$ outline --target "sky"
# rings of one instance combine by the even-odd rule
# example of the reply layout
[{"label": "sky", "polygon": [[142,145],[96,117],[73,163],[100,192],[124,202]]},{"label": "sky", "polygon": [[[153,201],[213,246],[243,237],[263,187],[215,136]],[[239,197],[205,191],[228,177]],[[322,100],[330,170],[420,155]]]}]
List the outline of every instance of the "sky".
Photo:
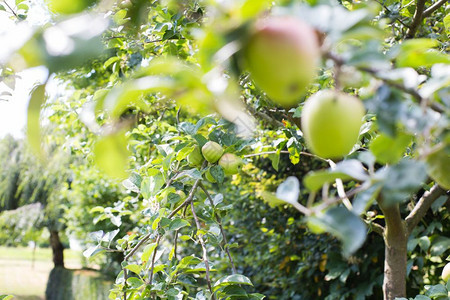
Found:
[{"label": "sky", "polygon": [[[6,135],[10,134],[17,138],[22,138],[24,135],[24,127],[26,123],[26,115],[30,92],[33,87],[36,83],[42,82],[47,72],[43,67],[25,70],[17,74],[21,77],[16,79],[16,83],[14,89],[9,88],[2,79],[0,73],[0,94],[7,92],[13,95],[4,97],[0,96],[0,139]],[[0,46],[0,64],[25,41],[31,31],[30,27],[40,25],[48,21],[49,16],[43,7],[43,0],[33,0],[28,13],[28,17],[26,21],[21,22],[20,27],[16,24],[10,11],[0,11]],[[15,10],[17,10],[13,1],[7,0],[7,3]]]}]

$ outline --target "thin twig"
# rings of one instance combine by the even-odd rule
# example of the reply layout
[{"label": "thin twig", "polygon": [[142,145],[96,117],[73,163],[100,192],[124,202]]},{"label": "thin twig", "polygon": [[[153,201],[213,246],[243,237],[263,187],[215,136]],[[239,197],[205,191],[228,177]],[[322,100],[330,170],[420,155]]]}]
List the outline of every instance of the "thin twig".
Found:
[{"label": "thin twig", "polygon": [[[338,194],[342,199],[343,203],[346,207],[348,210],[352,210],[353,208],[352,204],[346,195],[344,187],[343,182],[340,178],[336,178],[335,182],[336,184]],[[329,159],[328,162],[332,170],[336,169],[336,165],[333,161]]]},{"label": "thin twig", "polygon": [[429,17],[432,13],[438,9],[443,5],[449,1],[447,0],[442,0],[435,2],[435,3],[425,10],[424,11],[422,15],[423,18],[425,18]]},{"label": "thin twig", "polygon": [[126,292],[127,286],[127,278],[128,280],[127,269],[125,268],[123,269],[124,275],[124,287],[123,296],[123,300],[127,300],[127,290]]},{"label": "thin twig", "polygon": [[[273,154],[277,154],[278,152],[279,151],[265,151],[267,152],[262,152],[245,155],[242,157],[246,158],[258,156],[265,155]],[[298,154],[316,158],[325,162],[329,162],[327,160],[323,158],[308,152],[301,152]],[[289,151],[285,150],[281,150],[279,153],[288,154],[289,154]]]},{"label": "thin twig", "polygon": [[[189,203],[192,199],[199,184],[201,180],[202,179],[197,179],[193,186],[189,195],[184,202],[177,207],[172,212],[168,217],[169,219],[173,217],[176,213]],[[141,246],[150,238],[153,233],[154,232],[150,232],[143,237],[125,257],[124,260],[127,260],[132,257]]]},{"label": "thin twig", "polygon": [[20,19],[16,13],[9,5],[6,1],[3,1],[10,10],[14,15],[17,19]]},{"label": "thin twig", "polygon": [[[235,265],[228,248],[228,243],[226,235],[222,225],[222,222],[220,216],[216,213],[214,213],[217,222],[219,226],[224,243],[224,250],[226,253],[229,259],[232,269],[233,273],[235,274],[237,273]],[[213,200],[211,196],[205,187],[201,182],[199,187],[203,190],[207,197],[213,209],[215,208]]]},{"label": "thin twig", "polygon": [[[199,241],[201,245],[203,252],[203,260],[205,264],[206,278],[207,284],[209,289],[211,293],[212,299],[215,300],[215,296],[211,285],[210,272],[209,263],[206,246],[205,245],[202,234],[198,234]],[[190,202],[191,208],[191,210],[196,224],[197,230],[200,231],[201,229],[200,223],[195,211],[193,201]]]},{"label": "thin twig", "polygon": [[156,246],[153,252],[150,271],[149,285],[152,285],[153,277],[153,275],[155,260],[157,252],[157,249],[162,235],[158,234],[156,240],[155,239]]},{"label": "thin twig", "polygon": [[[338,203],[342,201],[343,199],[343,197],[338,196],[340,197],[336,197],[329,199],[329,201],[327,203],[323,203],[313,208],[314,213],[319,212],[330,206]],[[346,197],[349,198],[367,189],[370,185],[363,184],[346,193]]]}]

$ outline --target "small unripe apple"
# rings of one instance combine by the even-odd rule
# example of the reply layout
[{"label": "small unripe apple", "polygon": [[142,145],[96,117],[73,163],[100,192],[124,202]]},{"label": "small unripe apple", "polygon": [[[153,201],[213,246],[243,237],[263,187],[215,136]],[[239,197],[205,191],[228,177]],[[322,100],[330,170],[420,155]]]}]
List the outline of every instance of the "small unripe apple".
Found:
[{"label": "small unripe apple", "polygon": [[239,169],[242,165],[242,161],[239,157],[234,154],[230,153],[225,153],[220,159],[218,164],[223,168],[225,174],[228,175],[232,175],[238,173]]},{"label": "small unripe apple", "polygon": [[313,80],[317,72],[320,54],[319,44],[319,40],[315,31],[311,26],[294,17],[288,16],[276,16],[258,20],[251,31],[248,43],[244,46],[244,53],[245,65],[248,69],[256,85],[260,88],[276,103],[286,107],[292,107],[299,103],[308,86]]},{"label": "small unripe apple", "polygon": [[303,134],[308,146],[312,152],[323,158],[339,158],[349,153],[357,141],[360,129],[365,112],[364,106],[358,98],[344,93],[331,90],[322,90],[313,95],[306,101],[302,111],[301,122]]},{"label": "small unripe apple", "polygon": [[204,159],[198,146],[195,146],[194,150],[188,155],[187,159],[189,163],[189,165],[194,167],[198,167],[202,165]]},{"label": "small unripe apple", "polygon": [[204,157],[207,161],[211,163],[215,163],[220,159],[223,154],[224,150],[218,143],[212,141],[208,141],[202,148],[202,153]]},{"label": "small unripe apple", "polygon": [[442,272],[442,278],[446,283],[449,279],[450,281],[450,263],[447,263],[444,268]]}]

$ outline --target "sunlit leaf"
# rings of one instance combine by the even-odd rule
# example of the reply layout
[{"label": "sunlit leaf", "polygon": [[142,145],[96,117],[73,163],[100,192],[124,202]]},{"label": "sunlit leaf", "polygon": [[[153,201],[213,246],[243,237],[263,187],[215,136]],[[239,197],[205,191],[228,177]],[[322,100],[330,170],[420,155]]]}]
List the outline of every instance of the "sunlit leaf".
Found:
[{"label": "sunlit leaf", "polygon": [[243,284],[244,285],[253,285],[250,280],[246,276],[238,274],[233,274],[235,275],[231,275],[223,277],[214,283],[213,288],[214,292],[215,291],[221,287],[229,285]]},{"label": "sunlit leaf", "polygon": [[28,107],[27,120],[27,138],[30,145],[34,152],[43,160],[44,156],[42,149],[42,137],[40,121],[40,117],[41,107],[45,100],[45,89],[46,85],[44,84],[36,87],[32,93]]},{"label": "sunlit leaf", "polygon": [[128,175],[126,171],[128,162],[128,158],[130,154],[127,147],[127,140],[123,131],[112,135],[106,136],[101,139],[94,145],[94,149],[95,161],[98,167],[111,177],[125,179]]},{"label": "sunlit leaf", "polygon": [[384,134],[380,134],[371,142],[370,146],[370,150],[376,158],[377,162],[384,164],[388,163],[393,164],[397,163],[403,156],[406,148],[411,142],[411,136],[404,134],[399,134],[395,139],[389,136]]}]

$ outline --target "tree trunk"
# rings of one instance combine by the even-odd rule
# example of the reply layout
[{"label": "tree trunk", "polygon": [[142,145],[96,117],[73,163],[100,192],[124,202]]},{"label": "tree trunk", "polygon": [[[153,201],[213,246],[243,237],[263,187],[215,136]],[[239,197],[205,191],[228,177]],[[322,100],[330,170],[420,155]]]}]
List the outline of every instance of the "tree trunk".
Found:
[{"label": "tree trunk", "polygon": [[406,280],[407,258],[407,231],[405,223],[401,217],[398,204],[386,207],[379,203],[385,217],[385,234],[384,232],[385,250],[384,275],[383,288],[384,300],[393,300],[397,297],[406,297]]},{"label": "tree trunk", "polygon": [[63,253],[64,247],[60,240],[58,231],[50,231],[50,244],[52,249],[53,257],[53,262],[55,267],[64,267],[64,255]]}]

